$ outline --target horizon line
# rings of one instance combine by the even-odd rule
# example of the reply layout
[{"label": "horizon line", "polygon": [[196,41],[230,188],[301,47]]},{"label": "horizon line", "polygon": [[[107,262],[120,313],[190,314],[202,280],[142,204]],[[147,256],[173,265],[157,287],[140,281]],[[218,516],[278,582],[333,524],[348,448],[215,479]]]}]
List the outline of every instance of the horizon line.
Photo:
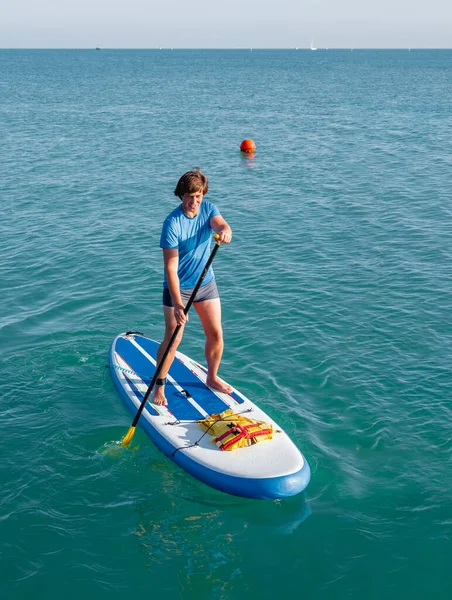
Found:
[{"label": "horizon line", "polygon": [[[0,50],[83,50],[91,51],[102,50],[122,51],[125,50],[146,50],[151,51],[174,50],[195,51],[214,50],[235,51],[239,50],[252,51],[256,50],[271,51],[279,50],[284,51],[290,50],[297,51],[307,51],[311,52],[312,50],[309,46],[271,47],[258,46],[254,47],[247,46],[227,47],[174,47],[170,46],[152,47],[121,47],[99,46],[73,46],[69,47],[0,47]],[[452,50],[452,47],[434,47],[428,46],[412,47],[408,46],[390,47],[382,47],[343,46],[339,47],[317,47],[316,50],[339,50],[343,51],[368,50],[394,51],[403,50]]]}]

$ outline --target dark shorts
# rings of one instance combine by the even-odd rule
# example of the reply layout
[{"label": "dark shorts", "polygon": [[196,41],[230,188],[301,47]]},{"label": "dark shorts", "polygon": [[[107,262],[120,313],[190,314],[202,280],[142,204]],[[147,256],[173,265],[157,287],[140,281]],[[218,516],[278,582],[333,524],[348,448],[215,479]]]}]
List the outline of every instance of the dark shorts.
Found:
[{"label": "dark shorts", "polygon": [[[219,294],[215,279],[212,281],[205,285],[200,287],[196,296],[194,302],[200,302],[217,298],[219,298]],[[163,288],[163,305],[165,306],[172,307],[173,305],[171,297],[168,288]],[[190,298],[194,288],[186,290],[181,290],[181,298],[185,306],[187,304]]]}]

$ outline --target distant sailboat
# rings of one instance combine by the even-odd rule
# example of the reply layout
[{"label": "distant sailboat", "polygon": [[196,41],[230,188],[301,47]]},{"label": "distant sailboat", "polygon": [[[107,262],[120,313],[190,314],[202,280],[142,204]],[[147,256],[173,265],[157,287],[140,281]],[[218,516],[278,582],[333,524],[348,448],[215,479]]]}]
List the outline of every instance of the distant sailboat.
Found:
[{"label": "distant sailboat", "polygon": [[318,48],[314,47],[313,40],[311,42],[311,48],[309,48],[313,51],[318,50],[316,49]]}]

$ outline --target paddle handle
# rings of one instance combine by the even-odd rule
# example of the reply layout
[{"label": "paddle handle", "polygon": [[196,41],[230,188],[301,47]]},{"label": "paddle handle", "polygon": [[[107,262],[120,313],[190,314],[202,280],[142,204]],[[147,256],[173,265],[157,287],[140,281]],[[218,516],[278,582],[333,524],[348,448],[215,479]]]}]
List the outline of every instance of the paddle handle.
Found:
[{"label": "paddle handle", "polygon": [[[132,428],[136,427],[145,405],[152,391],[156,381],[159,376],[168,355],[172,347],[182,325],[177,325],[173,333],[162,358],[157,366],[153,377],[143,399],[132,424]],[[188,302],[184,308],[184,314],[187,315],[193,303],[204,278],[210,267],[220,246],[219,235],[217,234],[213,237],[216,239],[216,243],[205,266],[191,295]]]}]

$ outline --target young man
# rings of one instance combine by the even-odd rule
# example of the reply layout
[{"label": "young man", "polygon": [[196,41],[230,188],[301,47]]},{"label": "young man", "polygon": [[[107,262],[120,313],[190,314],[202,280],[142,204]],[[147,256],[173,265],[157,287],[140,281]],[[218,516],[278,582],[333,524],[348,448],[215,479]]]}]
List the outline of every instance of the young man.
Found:
[{"label": "young man", "polygon": [[[157,358],[160,363],[177,324],[182,326],[162,368],[154,389],[152,402],[158,405],[167,405],[164,391],[167,375],[182,337],[185,324],[189,319],[183,311],[210,256],[211,242],[213,233],[218,234],[220,243],[230,243],[232,236],[231,229],[214,204],[202,200],[208,191],[208,179],[200,170],[194,170],[184,174],[180,179],[173,193],[181,199],[181,204],[167,216],[163,225],[160,246],[163,250],[164,274],[163,306],[165,322],[165,336],[159,348]],[[207,385],[222,392],[230,393],[231,387],[225,384],[217,375],[223,351],[223,337],[221,321],[221,305],[212,267],[210,267],[206,275],[194,301],[194,306],[200,318],[206,336],[205,353],[208,368]]]}]

